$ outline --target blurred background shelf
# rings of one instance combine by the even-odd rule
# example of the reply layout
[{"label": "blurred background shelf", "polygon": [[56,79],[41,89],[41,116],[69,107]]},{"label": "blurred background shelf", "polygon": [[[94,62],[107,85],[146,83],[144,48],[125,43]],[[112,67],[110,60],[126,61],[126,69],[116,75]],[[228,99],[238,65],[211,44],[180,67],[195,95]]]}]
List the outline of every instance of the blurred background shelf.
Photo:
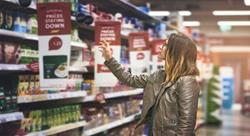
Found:
[{"label": "blurred background shelf", "polygon": [[72,98],[81,97],[85,97],[87,95],[86,91],[71,91],[73,92],[67,91],[69,92],[64,92],[49,94],[32,95],[28,96],[18,96],[18,100],[17,100],[19,104],[24,103],[40,102],[43,101],[50,101],[62,99]]},{"label": "blurred background shelf", "polygon": [[134,17],[139,19],[140,20],[147,22],[158,22],[158,20],[150,16],[137,8],[137,7],[130,3],[124,0],[107,0],[104,2],[101,0],[78,0],[82,3],[92,3],[96,5],[102,11],[103,11],[114,14],[116,13],[120,13],[126,16],[130,17]]},{"label": "blurred background shelf", "polygon": [[[141,94],[143,93],[143,89],[134,89],[136,90],[123,91],[119,91],[115,92],[107,93],[104,94],[105,98],[105,99],[109,99],[122,97],[126,97],[136,95]],[[87,96],[84,98],[84,102],[88,102],[95,101],[95,95],[90,95],[92,96]]]}]

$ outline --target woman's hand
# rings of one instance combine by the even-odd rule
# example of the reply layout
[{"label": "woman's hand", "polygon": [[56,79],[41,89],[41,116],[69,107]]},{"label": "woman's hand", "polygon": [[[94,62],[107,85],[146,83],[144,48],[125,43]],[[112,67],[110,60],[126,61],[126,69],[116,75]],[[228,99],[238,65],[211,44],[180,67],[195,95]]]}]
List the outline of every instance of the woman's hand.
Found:
[{"label": "woman's hand", "polygon": [[103,56],[105,60],[108,60],[112,58],[112,49],[110,47],[110,43],[106,41],[102,41],[100,42],[101,46],[99,47],[101,52],[102,52],[102,56]]}]

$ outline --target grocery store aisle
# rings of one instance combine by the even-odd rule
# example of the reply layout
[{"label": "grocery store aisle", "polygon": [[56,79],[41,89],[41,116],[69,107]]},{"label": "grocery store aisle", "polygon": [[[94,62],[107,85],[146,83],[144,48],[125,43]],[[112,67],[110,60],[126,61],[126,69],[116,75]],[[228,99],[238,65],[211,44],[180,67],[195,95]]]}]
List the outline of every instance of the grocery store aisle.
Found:
[{"label": "grocery store aisle", "polygon": [[197,130],[197,136],[249,136],[250,134],[250,116],[244,116],[239,112],[241,111],[229,111],[222,114],[223,124],[220,126],[204,126]]}]

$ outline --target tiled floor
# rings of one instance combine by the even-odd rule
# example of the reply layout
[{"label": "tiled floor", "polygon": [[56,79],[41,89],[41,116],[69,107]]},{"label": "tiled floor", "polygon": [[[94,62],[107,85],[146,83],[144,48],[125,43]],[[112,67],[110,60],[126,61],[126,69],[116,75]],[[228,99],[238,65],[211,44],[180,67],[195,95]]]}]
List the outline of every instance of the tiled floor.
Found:
[{"label": "tiled floor", "polygon": [[204,126],[197,130],[197,131],[196,135],[199,136],[250,136],[250,116],[244,116],[238,111],[226,111],[228,112],[224,112],[222,116],[223,124],[220,126]]}]

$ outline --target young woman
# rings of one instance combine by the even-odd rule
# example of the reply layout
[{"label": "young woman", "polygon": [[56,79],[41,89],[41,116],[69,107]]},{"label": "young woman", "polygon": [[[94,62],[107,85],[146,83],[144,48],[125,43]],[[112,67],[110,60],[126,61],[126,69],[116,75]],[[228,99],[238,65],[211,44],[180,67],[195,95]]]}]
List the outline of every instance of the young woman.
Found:
[{"label": "young woman", "polygon": [[163,45],[159,58],[165,60],[165,70],[160,70],[150,75],[143,74],[141,75],[132,75],[124,70],[118,62],[112,57],[112,53],[108,42],[102,42],[101,50],[105,59],[105,64],[120,81],[130,86],[138,88],[144,88],[143,105],[142,113],[141,118],[137,125],[138,126],[144,123],[148,123],[149,127],[149,136],[195,136],[194,130],[196,122],[196,117],[198,98],[200,89],[195,76],[199,74],[196,64],[197,49],[193,41],[184,35],[180,34],[171,34],[166,45]]}]

